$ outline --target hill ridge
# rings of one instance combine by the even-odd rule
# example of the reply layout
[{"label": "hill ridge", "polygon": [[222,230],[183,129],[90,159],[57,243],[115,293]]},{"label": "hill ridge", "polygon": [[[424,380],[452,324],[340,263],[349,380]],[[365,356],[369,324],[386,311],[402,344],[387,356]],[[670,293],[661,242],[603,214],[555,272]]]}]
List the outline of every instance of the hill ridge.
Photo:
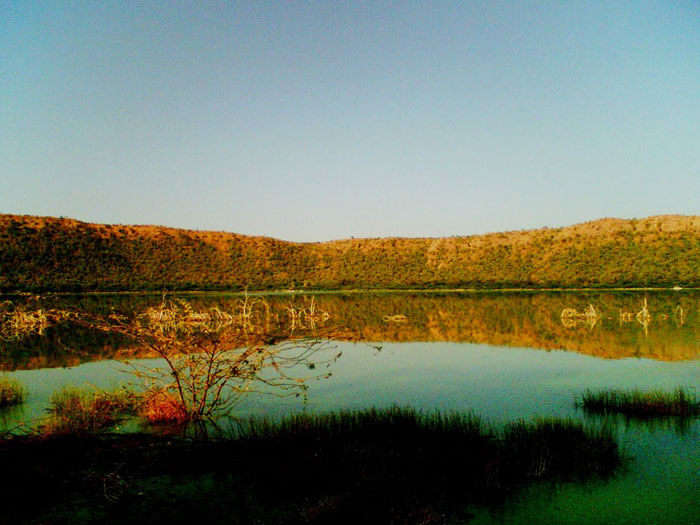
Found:
[{"label": "hill ridge", "polygon": [[63,218],[0,214],[0,290],[102,290],[287,288],[291,285],[312,288],[438,288],[442,287],[513,288],[672,286],[700,286],[700,216],[665,215],[634,219],[604,218],[568,226],[450,237],[403,237],[357,238],[305,243],[219,231],[180,229],[166,226],[98,224]]},{"label": "hill ridge", "polygon": [[199,234],[215,234],[241,236],[251,238],[268,239],[293,244],[318,244],[351,241],[358,241],[387,239],[428,240],[478,237],[498,235],[525,234],[532,232],[570,230],[589,228],[593,226],[613,224],[621,226],[637,223],[644,225],[661,222],[667,226],[672,225],[674,230],[679,229],[684,226],[700,231],[700,215],[666,214],[655,215],[639,218],[602,217],[569,225],[552,227],[546,226],[516,230],[508,230],[469,234],[445,236],[394,236],[341,238],[324,241],[295,241],[264,235],[258,235],[222,230],[215,230],[188,228],[151,224],[96,223],[69,217],[40,216],[25,214],[6,214],[0,213],[0,227],[5,221],[17,220],[24,221],[27,225],[37,227],[49,222],[71,224],[75,226],[81,225],[100,228],[129,228],[141,231],[160,230],[171,232],[185,232]]}]

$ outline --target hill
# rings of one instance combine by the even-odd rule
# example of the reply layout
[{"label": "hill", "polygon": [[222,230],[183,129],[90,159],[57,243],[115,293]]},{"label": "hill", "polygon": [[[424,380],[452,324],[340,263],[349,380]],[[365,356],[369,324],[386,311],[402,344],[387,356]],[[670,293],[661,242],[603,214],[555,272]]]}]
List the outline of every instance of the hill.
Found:
[{"label": "hill", "polygon": [[261,289],[288,288],[429,288],[452,287],[504,288],[700,286],[700,216],[660,216],[637,220],[603,219],[568,227],[449,238],[400,238],[354,239],[315,243],[300,243],[221,232],[197,231],[162,227],[90,224],[71,219],[9,215],[0,215],[0,291],[174,290]]}]

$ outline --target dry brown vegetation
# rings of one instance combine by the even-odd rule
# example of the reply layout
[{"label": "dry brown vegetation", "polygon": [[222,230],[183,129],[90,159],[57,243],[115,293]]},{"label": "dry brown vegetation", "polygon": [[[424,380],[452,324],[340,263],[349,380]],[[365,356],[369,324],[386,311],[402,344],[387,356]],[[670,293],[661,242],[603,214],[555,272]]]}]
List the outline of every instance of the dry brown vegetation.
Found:
[{"label": "dry brown vegetation", "polygon": [[0,290],[79,290],[218,289],[285,289],[291,286],[317,289],[348,288],[426,288],[453,287],[506,288],[680,286],[700,286],[700,216],[660,216],[637,220],[604,219],[564,228],[546,228],[466,237],[354,239],[315,243],[299,243],[220,232],[184,230],[153,226],[100,225],[46,217],[0,215]]}]

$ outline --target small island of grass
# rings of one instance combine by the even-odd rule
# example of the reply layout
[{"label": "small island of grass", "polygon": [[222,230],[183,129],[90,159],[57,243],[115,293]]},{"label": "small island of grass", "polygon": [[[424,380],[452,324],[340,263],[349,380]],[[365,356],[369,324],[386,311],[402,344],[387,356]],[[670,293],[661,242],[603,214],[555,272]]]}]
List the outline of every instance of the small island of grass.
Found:
[{"label": "small island of grass", "polygon": [[620,413],[631,417],[645,418],[671,416],[688,417],[700,414],[700,404],[697,400],[696,394],[688,389],[680,387],[671,392],[655,390],[651,391],[631,390],[609,390],[597,391],[587,390],[582,396],[578,403],[584,410],[595,413]]},{"label": "small island of grass", "polygon": [[5,377],[0,377],[0,408],[19,405],[24,402],[26,395],[26,390],[20,382],[14,379]]}]

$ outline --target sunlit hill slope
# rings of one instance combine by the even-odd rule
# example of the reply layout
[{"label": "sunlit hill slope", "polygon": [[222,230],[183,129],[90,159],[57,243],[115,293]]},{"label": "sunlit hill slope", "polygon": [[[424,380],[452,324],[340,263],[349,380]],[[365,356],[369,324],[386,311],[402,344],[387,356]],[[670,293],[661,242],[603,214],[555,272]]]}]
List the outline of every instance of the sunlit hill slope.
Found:
[{"label": "sunlit hill slope", "polygon": [[94,290],[224,289],[321,288],[508,288],[684,286],[700,286],[700,216],[661,216],[635,220],[603,219],[568,227],[449,238],[400,238],[356,239],[314,243],[299,243],[221,232],[193,231],[154,226],[99,225],[68,219],[0,214],[0,291],[31,290],[81,291]]}]

